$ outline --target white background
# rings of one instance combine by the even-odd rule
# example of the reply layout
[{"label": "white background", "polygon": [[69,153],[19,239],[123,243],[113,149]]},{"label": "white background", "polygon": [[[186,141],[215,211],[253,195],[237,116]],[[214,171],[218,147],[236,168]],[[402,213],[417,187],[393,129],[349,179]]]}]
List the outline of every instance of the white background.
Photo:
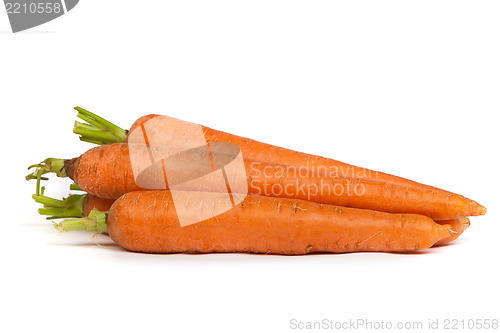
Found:
[{"label": "white background", "polygon": [[[499,216],[498,113],[500,109],[500,3],[496,1],[233,1],[166,1],[82,0],[72,11],[58,19],[20,34],[11,34],[6,13],[0,13],[0,109],[2,118],[2,203],[0,297],[3,308],[0,323],[2,332],[114,332],[291,332],[290,319],[302,321],[365,319],[376,321],[424,321],[425,328],[429,319],[500,319],[498,258]],[[375,253],[287,257],[250,255],[149,255],[125,252],[104,236],[97,237],[106,248],[97,247],[87,233],[58,234],[35,210],[39,207],[30,198],[35,183],[24,181],[28,165],[50,157],[75,157],[91,147],[71,133],[76,105],[92,110],[126,128],[139,116],[150,113],[161,113],[274,144],[329,157],[441,187],[473,198],[490,209],[485,217],[473,218],[471,226],[455,244],[411,255]],[[46,193],[65,196],[67,182],[55,178]]]}]

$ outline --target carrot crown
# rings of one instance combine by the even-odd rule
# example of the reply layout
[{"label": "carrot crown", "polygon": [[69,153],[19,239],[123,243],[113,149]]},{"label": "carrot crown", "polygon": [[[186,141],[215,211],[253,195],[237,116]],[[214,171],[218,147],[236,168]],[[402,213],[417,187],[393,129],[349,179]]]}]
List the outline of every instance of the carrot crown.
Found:
[{"label": "carrot crown", "polygon": [[73,108],[78,111],[77,117],[85,121],[85,123],[75,121],[73,132],[76,134],[80,135],[80,140],[100,145],[124,142],[126,141],[127,131],[121,128],[99,116],[91,112],[80,107]]}]

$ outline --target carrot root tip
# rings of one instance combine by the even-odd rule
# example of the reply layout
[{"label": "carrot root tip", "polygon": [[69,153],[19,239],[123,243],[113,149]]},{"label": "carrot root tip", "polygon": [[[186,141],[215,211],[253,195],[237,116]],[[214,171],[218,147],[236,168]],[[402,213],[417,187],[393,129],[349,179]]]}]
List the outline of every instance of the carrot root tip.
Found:
[{"label": "carrot root tip", "polygon": [[473,216],[478,216],[485,215],[487,211],[486,207],[485,207],[481,205],[476,202],[471,202],[470,207],[470,214]]}]

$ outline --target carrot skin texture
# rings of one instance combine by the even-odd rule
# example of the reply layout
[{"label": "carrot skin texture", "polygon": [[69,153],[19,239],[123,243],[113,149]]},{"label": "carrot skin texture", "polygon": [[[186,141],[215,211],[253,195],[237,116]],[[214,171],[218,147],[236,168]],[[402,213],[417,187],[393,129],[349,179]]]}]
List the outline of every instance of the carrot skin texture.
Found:
[{"label": "carrot skin texture", "polygon": [[106,145],[92,148],[77,158],[73,159],[67,164],[72,166],[67,169],[68,177],[72,180],[85,191],[89,193],[102,198],[113,199],[119,198],[122,194],[136,190],[143,189],[136,185],[130,163],[130,158],[127,144],[118,144]]},{"label": "carrot skin texture", "polygon": [[451,226],[453,232],[450,236],[443,239],[437,242],[435,245],[440,245],[449,243],[455,241],[458,237],[462,235],[465,230],[470,226],[470,221],[468,218],[464,217],[460,217],[460,218],[449,220],[437,221],[435,222],[442,225],[447,224]]},{"label": "carrot skin texture", "polygon": [[[409,213],[425,215],[437,220],[446,220],[471,215],[470,205],[464,198],[458,195],[450,195],[442,191],[426,190],[405,187],[367,180],[342,177],[334,177],[330,178],[317,176],[309,172],[298,172],[297,169],[254,161],[244,160],[248,187],[248,194],[305,200],[309,200],[319,203],[383,211],[393,213]],[[73,168],[67,171],[70,178],[74,180],[82,189],[91,194],[104,198],[118,198],[125,193],[142,190],[147,190],[137,185],[133,173],[127,144],[117,143],[116,144],[96,147],[91,149],[72,162]],[[212,177],[213,184],[201,189],[198,187],[182,188],[191,191],[225,191],[227,188],[217,188],[217,183],[223,183],[220,175]],[[186,165],[195,165],[199,160],[196,155],[190,160],[183,161]],[[171,178],[182,178],[184,174],[179,175],[171,174]],[[185,167],[181,172],[186,172]],[[194,169],[194,173],[199,171]]]},{"label": "carrot skin texture", "polygon": [[[339,176],[377,181],[406,187],[426,190],[430,190],[435,192],[442,191],[452,195],[453,193],[434,187],[396,176],[355,166],[332,159],[300,152],[264,143],[258,141],[202,126],[203,131],[207,142],[228,142],[233,143],[239,146],[242,152],[243,158],[270,163],[274,163],[312,171],[320,176]],[[471,207],[471,216],[485,215],[487,209],[471,199],[463,197]],[[149,120],[161,116],[156,114],[149,114],[141,117],[134,122],[130,129],[129,133]]]},{"label": "carrot skin texture", "polygon": [[[243,202],[226,212],[198,223],[182,227],[180,225],[170,191],[144,191],[127,193],[118,199],[110,209],[107,220],[109,234],[112,240],[124,248],[131,251],[153,253],[195,253],[234,252],[267,253],[289,255],[321,252],[330,253],[339,253],[368,251],[403,252],[429,248],[439,240],[449,236],[451,228],[449,225],[439,225],[429,218],[421,215],[407,214],[394,214],[319,204],[305,201],[254,196],[247,196]],[[188,202],[192,192],[185,192],[187,209],[198,209],[198,204]],[[223,194],[211,193],[210,197],[220,195],[220,200],[227,200]]]},{"label": "carrot skin texture", "polygon": [[[441,191],[410,188],[381,182],[343,177],[326,178],[309,174],[297,177],[294,169],[274,165],[272,175],[279,175],[272,177],[263,177],[263,171],[251,165],[259,165],[254,162],[250,162],[249,172],[249,193],[253,194],[314,201],[318,203],[381,211],[391,213],[409,213],[425,215],[437,220],[446,220],[471,215],[471,209],[469,202],[459,195],[450,195]],[[276,188],[282,188],[281,194],[277,195],[272,191]],[[291,187],[294,191],[285,191]]]}]

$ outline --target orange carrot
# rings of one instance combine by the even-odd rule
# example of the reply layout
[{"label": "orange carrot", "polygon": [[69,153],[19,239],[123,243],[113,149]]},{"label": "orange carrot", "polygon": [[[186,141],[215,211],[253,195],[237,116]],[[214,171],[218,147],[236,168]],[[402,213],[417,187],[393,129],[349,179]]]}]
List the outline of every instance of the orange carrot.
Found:
[{"label": "orange carrot", "polygon": [[255,196],[248,196],[239,204],[221,214],[212,216],[197,223],[183,226],[178,210],[201,213],[213,209],[214,204],[228,205],[232,204],[224,193],[177,192],[174,200],[171,191],[140,191],[128,193],[119,198],[111,207],[108,214],[93,212],[88,218],[63,221],[56,227],[61,231],[81,230],[108,232],[112,240],[127,250],[151,253],[187,253],[242,252],[291,255],[322,252],[337,253],[369,251],[403,252],[429,248],[438,241],[450,235],[451,229],[450,225],[439,225],[429,218],[421,215],[403,214],[395,214],[318,204],[306,201]]},{"label": "orange carrot", "polygon": [[[438,191],[409,188],[380,182],[342,177],[320,177],[310,173],[298,172],[298,169],[254,161],[242,160],[245,173],[243,181],[248,192],[235,188],[232,192],[239,193],[305,200],[310,200],[318,203],[333,204],[341,206],[376,210],[394,213],[411,213],[425,215],[438,220],[445,220],[474,214],[468,201],[457,195],[451,195]],[[196,182],[187,181],[200,176],[199,165],[203,165],[202,151],[183,156],[176,167],[170,168],[166,175],[162,174],[164,164],[159,162],[152,166],[158,166],[158,172],[153,172],[150,178],[156,181],[146,188],[138,185],[131,163],[129,145],[119,143],[92,148],[78,158],[64,162],[64,170],[59,170],[61,174],[66,174],[78,184],[84,191],[103,198],[118,198],[125,193],[134,191],[150,189],[168,189],[170,184],[178,184],[176,190],[227,192],[223,173],[214,173],[204,181],[203,187]],[[218,159],[225,160],[227,155],[211,155],[213,163],[223,165]],[[148,150],[144,146],[141,154],[147,156]],[[225,175],[232,179],[234,175]],[[134,149],[135,154],[140,150]]]},{"label": "orange carrot", "polygon": [[[108,212],[115,200],[116,199],[106,199],[98,197],[88,193],[87,192],[84,196],[82,211],[83,211],[83,217],[89,216],[90,212],[95,209],[102,212]],[[452,229],[452,235],[443,239],[439,241],[434,245],[446,244],[454,241],[470,226],[470,222],[468,218],[464,217],[461,217],[456,219],[448,220],[434,221],[441,225],[450,225]]]},{"label": "orange carrot", "polygon": [[[149,122],[154,122],[156,117],[162,117],[168,121],[155,122],[154,131],[161,132],[166,134],[175,132],[176,128],[172,128],[172,124],[183,123],[201,127],[206,142],[226,142],[233,143],[240,147],[243,157],[247,159],[290,166],[300,169],[308,170],[319,176],[339,176],[377,181],[417,189],[429,190],[433,193],[441,192],[451,195],[455,194],[430,186],[399,177],[355,166],[332,159],[299,152],[267,144],[250,139],[216,130],[203,126],[180,121],[174,118],[153,114],[144,116],[135,121],[128,132],[94,114],[82,108],[76,107],[79,112],[77,116],[91,124],[83,124],[76,122],[74,132],[80,134],[82,140],[93,142],[100,144],[118,142],[126,141],[132,143],[136,143],[136,136],[129,136],[135,131],[142,131],[146,137],[144,127]],[[467,198],[462,198],[469,203],[471,208],[470,216],[482,215],[486,214],[486,208]],[[92,124],[97,130],[88,129]],[[142,141],[142,135],[139,136]]]},{"label": "orange carrot", "polygon": [[459,217],[461,218],[451,220],[437,221],[436,222],[443,225],[446,224],[450,225],[452,229],[452,235],[441,240],[436,243],[436,245],[446,244],[452,242],[458,238],[470,225],[470,222],[468,218],[464,217]]},{"label": "orange carrot", "polygon": [[[236,144],[241,148],[243,157],[253,160],[290,166],[295,168],[308,170],[323,176],[341,176],[371,180],[413,188],[426,189],[436,191],[445,191],[438,188],[423,184],[400,177],[352,165],[332,159],[300,152],[264,143],[258,141],[202,126],[206,141],[209,142],[227,142]],[[157,117],[167,117],[161,115],[153,114],[141,117],[135,121],[128,132],[130,133],[142,126],[147,122]],[[485,208],[470,199],[466,199],[472,204],[475,215],[484,215]],[[128,135],[126,141],[130,143]],[[163,130],[167,131],[170,129],[166,128]]]}]

